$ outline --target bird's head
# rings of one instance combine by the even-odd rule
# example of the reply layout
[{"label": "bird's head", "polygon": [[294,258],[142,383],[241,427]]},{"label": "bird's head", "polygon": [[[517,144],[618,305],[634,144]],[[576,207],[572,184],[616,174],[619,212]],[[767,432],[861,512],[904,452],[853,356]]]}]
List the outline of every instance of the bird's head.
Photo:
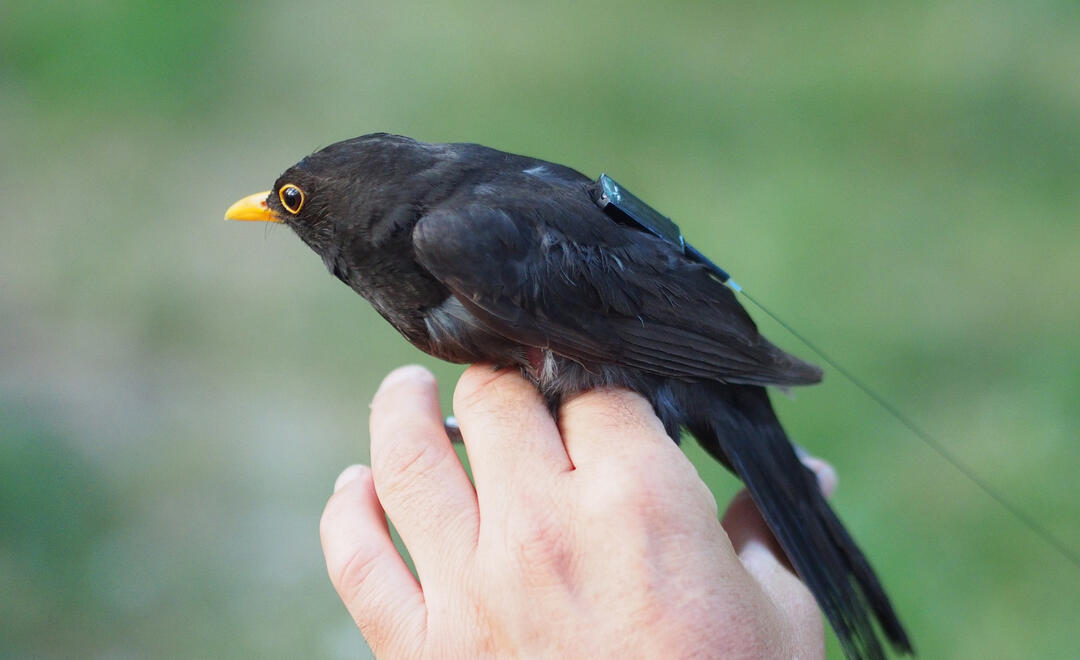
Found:
[{"label": "bird's head", "polygon": [[271,222],[288,225],[317,253],[323,254],[337,233],[338,218],[345,217],[347,197],[335,193],[343,186],[340,177],[326,173],[318,174],[308,170],[302,161],[285,171],[275,182],[272,189],[244,197],[230,206],[225,215],[226,220]]},{"label": "bird's head", "polygon": [[433,155],[426,145],[402,136],[372,134],[335,143],[308,156],[285,171],[269,190],[247,196],[230,206],[225,215],[226,220],[273,222],[288,225],[316,252],[326,260],[345,244],[358,240],[378,244],[383,227],[375,225],[395,216],[395,211],[413,206],[406,183],[416,172],[431,166]]}]

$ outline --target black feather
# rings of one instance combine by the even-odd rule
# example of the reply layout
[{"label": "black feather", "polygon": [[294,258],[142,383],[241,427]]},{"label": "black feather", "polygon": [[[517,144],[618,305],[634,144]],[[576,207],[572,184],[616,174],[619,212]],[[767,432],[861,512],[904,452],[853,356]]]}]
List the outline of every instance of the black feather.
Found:
[{"label": "black feather", "polygon": [[688,389],[682,393],[684,400],[697,400],[701,406],[687,426],[709,453],[731,467],[741,478],[792,564],[814,594],[834,629],[847,656],[859,658],[885,658],[884,653],[868,615],[872,611],[889,639],[898,650],[911,653],[912,646],[879,582],[862,553],[828,505],[817,486],[814,473],[803,466],[775,416],[764,388],[750,386],[714,386]]},{"label": "black feather", "polygon": [[[912,647],[873,570],[818,490],[812,474],[799,461],[776,418],[763,386],[812,384],[821,380],[821,370],[784,352],[765,339],[730,290],[668,242],[637,227],[612,221],[593,201],[591,180],[568,167],[468,144],[427,144],[399,136],[375,134],[331,145],[290,168],[276,183],[300,185],[310,201],[295,215],[286,212],[271,194],[270,208],[319,254],[332,272],[364,297],[413,344],[432,355],[451,361],[517,365],[534,380],[554,410],[569,395],[595,387],[622,386],[644,394],[675,441],[684,426],[716,457],[743,479],[772,531],[832,624],[849,658],[883,658],[871,614],[895,649],[909,653]],[[539,368],[534,359],[538,349],[544,360]]]}]

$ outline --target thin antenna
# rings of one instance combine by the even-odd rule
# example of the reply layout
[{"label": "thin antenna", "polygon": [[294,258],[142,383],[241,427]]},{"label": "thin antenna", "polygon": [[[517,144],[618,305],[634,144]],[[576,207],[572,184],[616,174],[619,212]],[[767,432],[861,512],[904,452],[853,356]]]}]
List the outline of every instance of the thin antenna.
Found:
[{"label": "thin antenna", "polygon": [[875,402],[985,493],[1016,517],[1021,523],[1055,549],[1067,560],[1080,569],[1080,555],[1073,551],[1060,539],[1014,503],[999,492],[973,469],[948,449],[937,439],[918,425],[878,393],[771,311],[744,289],[728,278],[725,283],[741,294],[816,354],[828,365],[846,378],[867,396]]},{"label": "thin antenna", "polygon": [[687,242],[676,224],[638,198],[605,174],[601,174],[593,193],[594,200],[602,210],[617,221],[635,226],[667,242],[691,259],[705,266],[722,283],[745,297],[820,357],[824,362],[837,371],[968,479],[1018,519],[1021,523],[1055,549],[1075,567],[1080,568],[1080,556],[1056,536],[1013,502],[1000,493],[974,470],[887,400],[758,301],[732,279],[728,273]]}]

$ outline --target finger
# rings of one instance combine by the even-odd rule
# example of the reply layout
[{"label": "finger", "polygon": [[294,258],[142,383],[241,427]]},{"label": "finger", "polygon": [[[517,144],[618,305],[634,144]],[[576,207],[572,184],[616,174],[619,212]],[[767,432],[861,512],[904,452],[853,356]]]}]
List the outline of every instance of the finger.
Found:
[{"label": "finger", "polygon": [[736,553],[741,556],[744,549],[752,543],[777,557],[785,556],[774,536],[748,493],[745,489],[736,494],[723,517],[721,523],[729,538]]},{"label": "finger", "polygon": [[375,653],[396,657],[408,655],[409,648],[423,638],[425,632],[426,610],[421,589],[392,542],[383,510],[376,496],[370,468],[355,464],[344,471],[335,485],[335,492],[327,503],[320,522],[320,534],[327,568],[331,581],[352,617]]},{"label": "finger", "polygon": [[454,395],[454,410],[468,454],[482,513],[506,506],[509,499],[526,493],[533,484],[540,488],[548,488],[551,480],[573,468],[564,448],[555,422],[545,401],[533,385],[525,380],[517,371],[508,369],[495,371],[488,365],[473,365],[462,374]]},{"label": "finger", "polygon": [[372,469],[376,493],[412,556],[421,581],[427,585],[427,579],[445,568],[449,556],[463,557],[475,546],[478,512],[474,490],[445,433],[434,378],[427,370],[413,366],[398,369],[387,376],[374,397],[370,422]]},{"label": "finger", "polygon": [[[742,490],[736,495],[725,514],[722,523],[737,553],[744,544],[752,540],[760,543],[767,549],[786,563],[786,556],[746,490]],[[838,480],[835,469],[827,462],[811,455],[799,446],[794,446],[796,453],[803,465],[813,472],[823,495],[827,498],[836,490]]]},{"label": "finger", "polygon": [[818,486],[824,496],[828,499],[835,491],[838,484],[838,479],[837,474],[832,465],[822,459],[807,455],[799,457],[803,464],[813,472],[817,480]]},{"label": "finger", "polygon": [[822,627],[819,610],[813,596],[794,571],[765,521],[746,490],[742,490],[735,497],[722,519],[722,524],[730,539],[733,547],[746,570],[778,608],[785,619],[794,625],[794,630],[817,631]]},{"label": "finger", "polygon": [[838,483],[838,478],[835,470],[832,465],[822,459],[814,456],[798,444],[793,444],[792,446],[798,458],[804,465],[814,473],[818,484],[819,489],[826,498],[829,498],[836,490]]},{"label": "finger", "polygon": [[639,455],[643,452],[660,448],[669,449],[675,448],[649,403],[639,394],[624,389],[603,389],[584,393],[564,403],[559,410],[559,424],[566,450],[575,466],[581,467],[596,463],[614,456]]}]

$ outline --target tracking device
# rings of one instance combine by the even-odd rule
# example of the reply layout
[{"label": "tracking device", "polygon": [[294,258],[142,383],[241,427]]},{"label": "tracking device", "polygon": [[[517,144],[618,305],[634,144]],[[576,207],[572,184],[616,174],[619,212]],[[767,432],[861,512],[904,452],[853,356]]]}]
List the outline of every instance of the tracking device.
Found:
[{"label": "tracking device", "polygon": [[741,287],[731,279],[730,275],[685,241],[680,228],[669,218],[665,216],[631,193],[609,176],[602,173],[596,183],[593,195],[595,203],[610,217],[620,223],[635,226],[662,239],[676,247],[689,258],[707,267],[720,281],[736,291],[741,291]]}]

